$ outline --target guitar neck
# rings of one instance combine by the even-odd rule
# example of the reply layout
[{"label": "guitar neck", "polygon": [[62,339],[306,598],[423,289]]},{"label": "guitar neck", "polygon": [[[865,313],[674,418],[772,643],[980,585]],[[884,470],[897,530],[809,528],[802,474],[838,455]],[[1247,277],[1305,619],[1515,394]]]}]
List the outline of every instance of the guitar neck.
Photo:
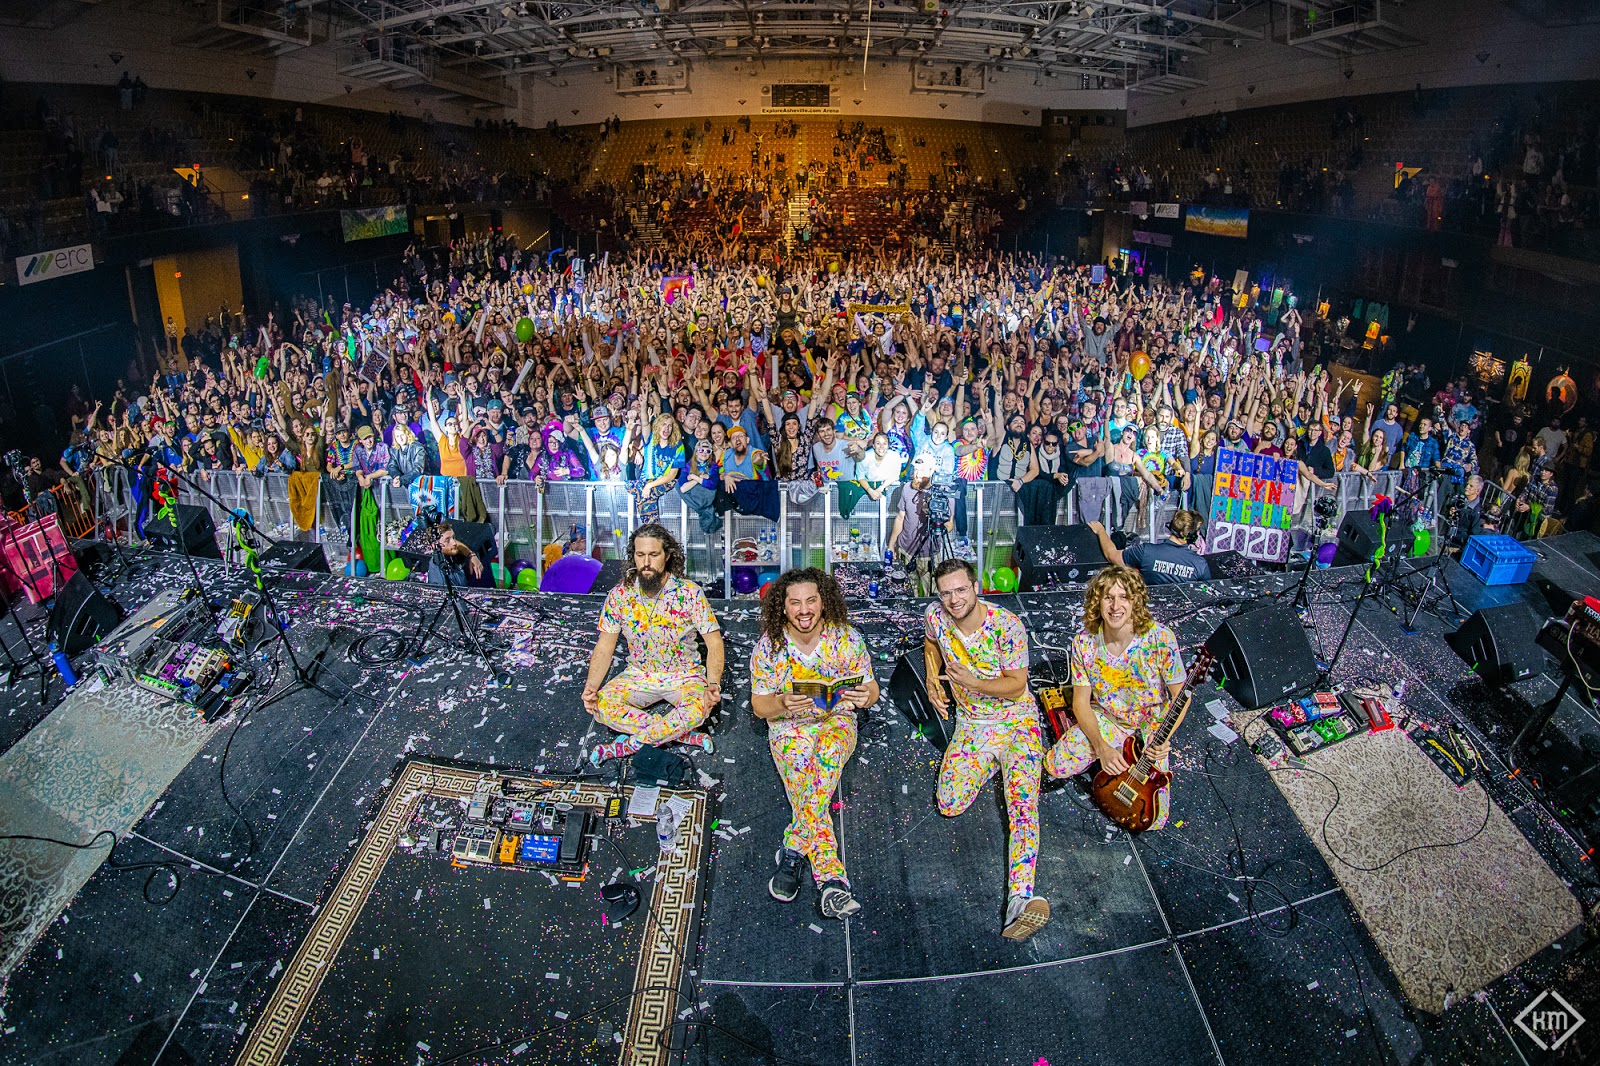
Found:
[{"label": "guitar neck", "polygon": [[1148,754],[1150,747],[1165,743],[1178,726],[1179,716],[1173,713],[1174,709],[1184,706],[1185,701],[1190,697],[1197,682],[1206,672],[1205,667],[1198,667],[1190,672],[1180,690],[1169,700],[1161,726],[1145,746],[1134,768],[1141,777],[1148,773],[1153,763]]}]

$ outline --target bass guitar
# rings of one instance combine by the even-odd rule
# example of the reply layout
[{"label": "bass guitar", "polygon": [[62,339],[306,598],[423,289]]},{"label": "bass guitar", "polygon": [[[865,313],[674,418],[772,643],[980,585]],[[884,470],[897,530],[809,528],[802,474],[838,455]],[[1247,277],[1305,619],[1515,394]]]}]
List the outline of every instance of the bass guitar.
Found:
[{"label": "bass guitar", "polygon": [[[1137,835],[1150,828],[1157,816],[1157,793],[1171,782],[1171,774],[1155,767],[1154,762],[1145,754],[1146,748],[1136,732],[1124,741],[1123,755],[1129,766],[1122,773],[1113,775],[1103,770],[1097,770],[1089,789],[1092,799],[1109,819],[1131,834]],[[1151,745],[1163,744],[1173,734],[1185,715],[1194,688],[1208,678],[1214,666],[1214,656],[1209,648],[1201,647],[1189,669],[1183,687],[1169,700],[1163,722],[1150,740]]]}]

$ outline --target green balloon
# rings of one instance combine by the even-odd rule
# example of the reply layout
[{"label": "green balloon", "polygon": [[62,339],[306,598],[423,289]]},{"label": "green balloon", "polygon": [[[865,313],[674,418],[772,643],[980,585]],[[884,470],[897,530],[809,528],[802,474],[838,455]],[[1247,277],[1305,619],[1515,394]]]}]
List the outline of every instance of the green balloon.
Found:
[{"label": "green balloon", "polygon": [[539,573],[535,567],[529,566],[517,574],[516,587],[522,591],[536,591],[539,586]]},{"label": "green balloon", "polygon": [[502,566],[497,562],[491,562],[489,565],[490,572],[496,587],[502,588],[506,587],[506,579]]},{"label": "green balloon", "polygon": [[534,324],[530,318],[526,317],[522,317],[517,322],[515,328],[515,334],[519,342],[526,343],[532,340],[535,330]]},{"label": "green balloon", "polygon": [[1018,588],[1019,580],[1016,571],[1008,567],[1003,567],[996,570],[994,588],[998,591],[1004,593],[1014,592]]},{"label": "green balloon", "polygon": [[254,368],[254,376],[258,379],[265,379],[269,371],[270,365],[269,357],[262,355],[257,361]]},{"label": "green balloon", "polygon": [[1412,557],[1421,557],[1426,555],[1431,545],[1431,531],[1424,528],[1415,530],[1412,551]]},{"label": "green balloon", "polygon": [[384,575],[387,580],[394,581],[401,581],[407,579],[410,575],[410,571],[402,558],[397,556],[389,559],[385,568]]}]

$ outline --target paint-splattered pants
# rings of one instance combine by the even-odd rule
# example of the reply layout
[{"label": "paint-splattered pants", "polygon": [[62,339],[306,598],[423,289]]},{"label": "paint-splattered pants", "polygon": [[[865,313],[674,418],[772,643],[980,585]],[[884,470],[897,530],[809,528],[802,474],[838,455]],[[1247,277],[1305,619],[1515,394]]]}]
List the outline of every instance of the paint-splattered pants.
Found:
[{"label": "paint-splattered pants", "polygon": [[770,723],[769,747],[794,815],[783,834],[783,846],[806,855],[818,886],[829,880],[849,881],[838,853],[831,813],[831,801],[844,766],[855,749],[858,735],[854,711],[817,718],[780,719]]},{"label": "paint-splattered pants", "polygon": [[[643,745],[659,745],[676,740],[703,723],[708,716],[705,701],[707,689],[704,677],[697,675],[658,677],[630,668],[625,669],[601,688],[598,697],[597,721],[619,732],[631,735]],[[663,714],[652,713],[646,709],[661,701],[667,702],[671,708]]]},{"label": "paint-splattered pants", "polygon": [[[1075,722],[1046,755],[1044,765],[1046,772],[1055,777],[1070,777],[1082,772],[1097,760],[1097,756],[1080,727]],[[1095,712],[1103,741],[1121,750],[1124,743],[1136,730],[1130,729],[1103,713]],[[1156,798],[1157,806],[1156,819],[1149,828],[1158,830],[1166,824],[1169,812],[1170,786],[1158,790]],[[1170,756],[1156,764],[1160,770],[1169,771]]]},{"label": "paint-splattered pants", "polygon": [[979,790],[998,771],[1002,772],[1009,826],[1008,895],[1033,895],[1039,840],[1038,803],[1043,746],[1039,721],[1031,715],[1024,719],[1010,719],[999,722],[982,722],[961,718],[944,754],[937,785],[937,802],[940,813],[953,818],[970,807]]}]

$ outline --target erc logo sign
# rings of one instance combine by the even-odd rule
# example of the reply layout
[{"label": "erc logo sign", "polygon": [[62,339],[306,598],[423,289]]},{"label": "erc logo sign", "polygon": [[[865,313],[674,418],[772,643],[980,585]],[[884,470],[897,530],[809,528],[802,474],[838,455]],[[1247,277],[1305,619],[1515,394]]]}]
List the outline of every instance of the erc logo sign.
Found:
[{"label": "erc logo sign", "polygon": [[92,245],[85,244],[16,258],[16,266],[19,284],[25,285],[68,274],[90,271],[95,267]]},{"label": "erc logo sign", "polygon": [[1534,999],[1515,1019],[1515,1024],[1525,1032],[1542,1051],[1552,1051],[1558,1048],[1584,1024],[1585,1020],[1564,998],[1552,990],[1547,990]]}]

